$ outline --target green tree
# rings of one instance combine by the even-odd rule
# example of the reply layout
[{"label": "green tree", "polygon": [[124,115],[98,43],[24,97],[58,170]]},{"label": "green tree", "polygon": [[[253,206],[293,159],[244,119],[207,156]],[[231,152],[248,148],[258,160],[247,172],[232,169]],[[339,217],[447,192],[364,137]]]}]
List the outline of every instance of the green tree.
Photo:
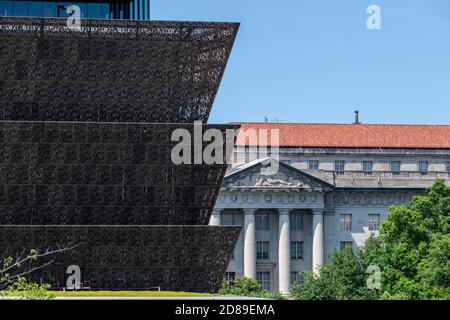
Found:
[{"label": "green tree", "polygon": [[25,278],[34,272],[45,268],[53,263],[58,255],[77,247],[78,246],[68,247],[59,247],[58,245],[56,249],[49,248],[42,250],[31,249],[27,254],[25,250],[16,254],[14,258],[10,256],[0,257],[0,295],[18,297],[24,299],[46,299],[52,297],[48,294],[49,284],[39,284],[30,282]]},{"label": "green tree", "polygon": [[363,258],[353,252],[352,248],[348,247],[344,249],[335,251],[332,255],[330,263],[324,265],[320,271],[320,278],[311,272],[301,272],[302,282],[293,285],[291,291],[293,298],[304,300],[310,300],[314,299],[321,300],[334,300],[349,299],[353,300],[368,299],[376,299],[379,295],[378,291],[369,290],[366,285],[367,279],[367,275],[366,271],[368,266]]},{"label": "green tree", "polygon": [[280,293],[267,291],[262,289],[261,285],[254,279],[244,277],[240,277],[229,283],[225,279],[219,292],[220,294],[229,295],[243,296],[250,297],[256,297],[272,299],[280,300],[284,298],[282,296]]},{"label": "green tree", "polygon": [[26,278],[20,276],[17,281],[13,283],[3,295],[13,297],[20,299],[31,300],[47,300],[54,299],[54,295],[49,292],[50,284],[41,284],[29,282]]},{"label": "green tree", "polygon": [[[408,205],[391,206],[388,217],[382,224],[379,237],[371,237],[356,255],[349,251],[337,251],[332,254],[329,264],[324,265],[320,271],[321,276],[317,278],[310,272],[303,273],[303,283],[294,286],[292,291],[295,298],[301,299],[450,299],[450,187],[445,185],[444,180],[437,180],[427,191],[427,195],[414,197]],[[368,288],[366,282],[368,275],[367,268],[374,265],[381,269],[381,286],[380,290]]]}]

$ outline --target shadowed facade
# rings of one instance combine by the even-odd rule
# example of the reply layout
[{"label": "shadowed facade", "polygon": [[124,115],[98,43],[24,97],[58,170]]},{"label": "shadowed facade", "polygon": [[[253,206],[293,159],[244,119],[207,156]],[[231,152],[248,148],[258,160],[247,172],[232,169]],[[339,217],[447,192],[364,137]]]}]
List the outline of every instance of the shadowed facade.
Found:
[{"label": "shadowed facade", "polygon": [[[57,245],[63,242],[67,245],[80,245],[64,254],[60,254],[50,266],[32,275],[31,279],[37,282],[51,283],[56,290],[66,286],[66,268],[71,265],[80,265],[82,280],[88,280],[92,289],[121,290],[146,290],[161,286],[162,290],[196,292],[215,292],[221,285],[226,267],[240,231],[240,227],[172,226],[0,226],[0,252],[14,255],[26,248],[44,248]],[[45,262],[56,257],[52,256],[39,262]]]},{"label": "shadowed facade", "polygon": [[[192,164],[174,165],[171,159],[171,151],[176,142],[170,141],[174,129],[186,129],[193,137],[194,121],[207,121],[239,24],[131,21],[127,20],[81,20],[81,29],[69,29],[64,19],[0,17],[0,252],[11,252],[77,244],[77,248],[59,255],[51,266],[32,275],[33,279],[50,283],[56,288],[64,287],[67,267],[74,264],[80,267],[82,281],[88,281],[92,289],[145,289],[159,287],[164,290],[207,292],[216,292],[219,288],[239,234],[240,227],[211,227],[207,225],[226,169],[226,164]],[[236,125],[204,125],[203,130],[213,128],[225,134],[227,129],[238,129]]]}]

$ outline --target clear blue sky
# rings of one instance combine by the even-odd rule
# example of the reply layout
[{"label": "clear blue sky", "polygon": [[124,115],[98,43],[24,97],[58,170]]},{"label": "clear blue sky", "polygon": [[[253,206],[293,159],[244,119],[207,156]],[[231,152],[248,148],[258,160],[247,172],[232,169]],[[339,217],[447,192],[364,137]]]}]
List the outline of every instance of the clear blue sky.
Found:
[{"label": "clear blue sky", "polygon": [[[233,121],[263,121],[265,117],[291,122],[314,122],[347,123],[352,121],[354,108],[360,109],[362,123],[411,123],[450,124],[450,1],[446,0],[214,0],[152,0],[152,18],[159,20],[201,20],[240,22],[241,27],[218,94],[209,122],[218,123]],[[382,30],[369,31],[366,27],[366,8],[374,3],[381,8]]]}]

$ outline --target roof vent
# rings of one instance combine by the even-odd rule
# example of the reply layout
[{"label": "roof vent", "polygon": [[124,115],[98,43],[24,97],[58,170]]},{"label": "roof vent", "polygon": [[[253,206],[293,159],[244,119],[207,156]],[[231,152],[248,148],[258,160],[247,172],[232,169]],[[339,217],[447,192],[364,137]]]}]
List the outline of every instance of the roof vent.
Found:
[{"label": "roof vent", "polygon": [[361,124],[361,122],[359,120],[359,111],[357,110],[355,110],[355,119],[354,124]]}]

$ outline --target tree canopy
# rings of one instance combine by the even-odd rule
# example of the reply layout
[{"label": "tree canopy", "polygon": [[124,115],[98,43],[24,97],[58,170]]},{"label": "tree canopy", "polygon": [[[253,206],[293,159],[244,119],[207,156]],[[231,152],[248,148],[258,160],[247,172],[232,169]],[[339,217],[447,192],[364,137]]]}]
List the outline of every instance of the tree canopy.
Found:
[{"label": "tree canopy", "polygon": [[[299,299],[450,299],[450,187],[442,180],[437,180],[427,191],[426,196],[415,196],[409,204],[390,207],[389,214],[386,220],[381,224],[379,236],[369,238],[365,245],[355,252],[351,249],[347,249],[336,251],[331,255],[329,263],[322,266],[319,277],[314,276],[312,272],[302,272],[303,282],[292,287],[292,296]],[[372,265],[380,269],[381,285],[378,289],[367,285],[368,279],[371,275],[368,271]]]}]

